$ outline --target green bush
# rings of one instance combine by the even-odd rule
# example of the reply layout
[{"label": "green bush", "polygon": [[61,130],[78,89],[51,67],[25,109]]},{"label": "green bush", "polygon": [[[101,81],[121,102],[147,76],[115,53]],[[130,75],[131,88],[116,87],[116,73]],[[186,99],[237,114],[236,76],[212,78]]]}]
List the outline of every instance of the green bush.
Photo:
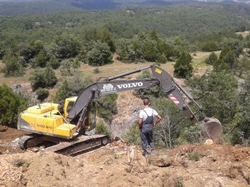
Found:
[{"label": "green bush", "polygon": [[185,52],[182,52],[180,56],[174,66],[174,75],[179,78],[187,78],[191,77],[193,70],[192,63],[191,65],[192,59],[192,58],[190,54]]},{"label": "green bush", "polygon": [[52,53],[59,59],[64,59],[68,58],[75,57],[79,54],[80,50],[80,45],[77,39],[71,36],[69,36],[65,34],[66,35],[64,35],[57,37],[53,45],[52,49]]},{"label": "green bush", "polygon": [[54,69],[58,69],[60,67],[60,63],[58,59],[54,56],[52,56],[49,60],[49,62],[50,66]]},{"label": "green bush", "polygon": [[63,101],[65,99],[70,96],[70,91],[69,86],[67,80],[64,80],[64,81],[60,87],[58,89],[54,98],[54,101],[57,102]]},{"label": "green bush", "polygon": [[31,75],[29,79],[30,80],[33,91],[37,90],[39,88],[51,88],[55,86],[58,80],[53,70],[50,65],[47,65],[46,69],[44,70],[35,70]]},{"label": "green bush", "polygon": [[0,124],[3,125],[9,126],[16,127],[17,120],[19,113],[26,109],[27,107],[27,102],[24,98],[19,95],[14,93],[12,90],[12,89],[5,85],[1,85],[3,86],[0,86]]},{"label": "green bush", "polygon": [[98,134],[103,134],[110,137],[112,136],[112,132],[111,131],[103,122],[100,122],[96,124],[95,132]]},{"label": "green bush", "polygon": [[93,49],[88,52],[87,55],[87,61],[89,65],[95,66],[99,66],[107,64],[112,62],[112,54],[109,47],[106,43],[96,42],[94,45]]},{"label": "green bush", "polygon": [[206,60],[206,62],[205,60],[206,64],[213,65],[216,60],[217,62],[218,58],[217,56],[213,51]]},{"label": "green bush", "polygon": [[47,55],[46,51],[42,50],[36,55],[38,56],[35,56],[34,61],[34,66],[37,67],[45,67],[49,59],[48,55]]},{"label": "green bush", "polygon": [[181,177],[177,177],[176,179],[175,177],[174,183],[175,181],[174,187],[183,187],[184,185],[183,178]]},{"label": "green bush", "polygon": [[11,76],[17,77],[22,76],[24,74],[24,70],[22,64],[21,65],[20,61],[16,55],[11,52],[7,53],[3,58],[3,61],[5,65],[3,69],[2,70],[4,74],[5,77],[13,77]]},{"label": "green bush", "polygon": [[188,156],[189,160],[195,161],[196,162],[200,160],[201,155],[200,154],[196,152],[191,152],[193,153],[189,153]]},{"label": "green bush", "polygon": [[122,133],[122,138],[128,142],[131,143],[138,145],[141,144],[140,131],[138,127],[138,124],[136,123],[132,125],[129,129],[129,131],[123,134]]},{"label": "green bush", "polygon": [[157,63],[166,63],[167,59],[165,55],[166,54],[161,54],[161,55],[157,57]]},{"label": "green bush", "polygon": [[76,96],[80,94],[80,92],[81,92],[91,84],[94,82],[92,80],[88,78],[84,80],[83,81],[77,71],[74,75],[73,79],[69,80],[70,81],[64,80],[63,82],[58,89],[54,98],[55,103],[56,102],[59,102],[65,99],[70,96]]},{"label": "green bush", "polygon": [[73,75],[72,70],[73,63],[72,59],[67,60],[63,61],[60,68],[61,76],[71,76]]},{"label": "green bush", "polygon": [[102,97],[98,99],[97,104],[98,102],[98,113],[97,113],[99,117],[103,118],[108,121],[111,122],[113,117],[113,115],[117,114],[117,108],[116,101],[118,96],[116,95],[118,94],[110,94],[112,95],[108,95],[102,96]]},{"label": "green bush", "polygon": [[97,74],[101,72],[100,71],[98,68],[95,68],[93,71],[93,73]]},{"label": "green bush", "polygon": [[209,117],[213,116],[219,119],[223,125],[230,123],[238,109],[237,110],[238,100],[238,95],[237,90],[238,88],[237,81],[232,73],[225,71],[218,72],[211,72],[210,74],[206,74],[201,77],[191,78],[187,83],[192,89],[194,98],[203,106],[203,110],[205,114]]},{"label": "green bush", "polygon": [[[159,86],[155,86],[153,87],[144,89],[140,89],[135,91],[135,95],[136,95],[142,98],[149,97],[153,96],[157,98],[161,96],[162,96],[162,92]],[[142,75],[138,76],[137,79],[139,79],[152,78],[152,74],[147,70],[145,71],[143,71]]]},{"label": "green bush", "polygon": [[45,89],[40,88],[36,91],[37,97],[37,99],[41,101],[41,102],[49,96],[49,91]]}]

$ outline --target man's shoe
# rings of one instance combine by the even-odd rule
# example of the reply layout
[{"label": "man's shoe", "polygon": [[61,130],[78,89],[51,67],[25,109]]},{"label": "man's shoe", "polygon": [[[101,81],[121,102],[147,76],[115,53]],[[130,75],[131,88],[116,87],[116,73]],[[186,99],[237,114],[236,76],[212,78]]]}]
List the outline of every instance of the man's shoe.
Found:
[{"label": "man's shoe", "polygon": [[156,154],[156,151],[155,150],[151,150],[151,151],[150,155],[153,156],[157,155]]},{"label": "man's shoe", "polygon": [[145,151],[141,154],[145,157],[148,157],[149,153],[146,151]]}]

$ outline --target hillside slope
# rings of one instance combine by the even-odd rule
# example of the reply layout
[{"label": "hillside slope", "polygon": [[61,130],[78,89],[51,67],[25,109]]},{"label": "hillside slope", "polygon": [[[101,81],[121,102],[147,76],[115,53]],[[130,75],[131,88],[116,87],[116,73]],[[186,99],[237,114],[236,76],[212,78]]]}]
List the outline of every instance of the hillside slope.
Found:
[{"label": "hillside slope", "polygon": [[136,151],[133,162],[128,164],[126,150],[128,146],[121,142],[117,142],[96,151],[75,157],[69,157],[52,153],[34,153],[28,152],[24,153],[0,155],[0,186],[74,186],[78,187],[93,186],[166,186],[170,187],[174,186],[197,187],[201,186],[214,187],[246,187],[250,185],[250,149],[247,147],[223,145],[184,145],[171,150],[159,150],[157,155],[148,158],[148,160],[141,156],[141,152],[139,148],[135,147]]},{"label": "hillside slope", "polygon": [[[155,30],[160,34],[167,37],[176,36],[181,36],[190,37],[207,33],[222,31],[224,29],[239,29],[243,26],[249,26],[249,17],[250,7],[249,5],[217,4],[200,4],[194,5],[177,5],[165,7],[153,7],[155,8],[137,7],[131,8],[124,10],[86,11],[74,11],[63,13],[35,16],[35,15],[10,18],[0,17],[0,28],[2,32],[0,36],[4,42],[8,37],[13,38],[13,32],[19,35],[14,39],[18,42],[28,41],[36,39],[48,42],[54,39],[60,33],[67,31],[78,36],[81,29],[81,35],[90,28],[97,27],[107,26],[112,33],[118,38],[125,37],[131,37],[139,32],[146,31]],[[7,10],[9,9],[2,4],[0,10],[0,15],[5,15]],[[14,8],[10,10],[11,14],[18,14],[19,11]],[[43,8],[35,7],[30,9],[34,11],[38,10],[43,12]],[[53,4],[48,7],[50,8],[57,7],[57,4]]]}]

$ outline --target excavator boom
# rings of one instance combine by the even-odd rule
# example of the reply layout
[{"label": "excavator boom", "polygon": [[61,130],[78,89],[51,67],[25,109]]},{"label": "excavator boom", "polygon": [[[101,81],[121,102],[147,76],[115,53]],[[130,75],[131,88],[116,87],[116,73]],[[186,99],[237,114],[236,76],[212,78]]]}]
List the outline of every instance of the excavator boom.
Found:
[{"label": "excavator boom", "polygon": [[[86,117],[87,110],[86,105],[91,102],[96,98],[104,95],[131,90],[141,89],[148,88],[155,86],[159,86],[166,97],[170,98],[183,113],[191,120],[195,123],[197,122],[201,124],[205,127],[205,133],[203,133],[206,137],[210,138],[217,142],[222,132],[222,126],[218,119],[213,118],[209,118],[205,116],[200,105],[194,100],[190,93],[189,93],[178,84],[176,82],[171,75],[161,68],[155,65],[152,65],[132,71],[118,75],[110,77],[103,81],[97,82],[90,86],[86,89],[79,95],[77,100],[74,106],[70,112],[67,118],[68,121],[73,121],[77,118],[78,120],[77,129],[81,129],[81,123],[85,120],[82,118]],[[120,79],[132,74],[140,72],[147,69],[151,69],[152,74],[153,78],[149,79],[133,80],[128,80]],[[189,104],[192,103],[196,106],[197,111],[194,113],[189,106],[183,97],[189,98]],[[80,118],[77,117],[80,115]]]}]

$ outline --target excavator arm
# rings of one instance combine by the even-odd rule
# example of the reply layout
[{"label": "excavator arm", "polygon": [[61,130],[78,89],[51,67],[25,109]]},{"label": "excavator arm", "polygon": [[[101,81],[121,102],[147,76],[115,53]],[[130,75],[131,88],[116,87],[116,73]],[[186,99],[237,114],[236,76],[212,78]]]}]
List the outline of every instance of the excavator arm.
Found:
[{"label": "excavator arm", "polygon": [[[89,104],[95,99],[103,95],[111,94],[124,91],[148,88],[155,86],[159,86],[165,96],[169,98],[176,104],[179,109],[183,111],[186,116],[190,118],[194,122],[198,122],[202,123],[205,127],[205,131],[204,135],[210,138],[215,139],[221,134],[222,130],[220,122],[216,119],[212,118],[208,118],[203,114],[202,109],[199,105],[188,92],[183,89],[180,85],[176,83],[172,76],[163,69],[155,65],[142,68],[132,71],[118,75],[107,78],[103,81],[99,81],[91,85],[82,92],[78,97],[73,108],[72,108],[67,117],[68,122],[77,124],[78,132],[80,130],[89,110],[88,109]],[[148,79],[134,80],[128,80],[120,79],[129,75],[140,72],[147,69],[151,69],[152,74],[153,78]],[[189,98],[189,103],[191,102],[195,105],[198,110],[196,113],[192,111],[187,103],[184,98]]]}]

